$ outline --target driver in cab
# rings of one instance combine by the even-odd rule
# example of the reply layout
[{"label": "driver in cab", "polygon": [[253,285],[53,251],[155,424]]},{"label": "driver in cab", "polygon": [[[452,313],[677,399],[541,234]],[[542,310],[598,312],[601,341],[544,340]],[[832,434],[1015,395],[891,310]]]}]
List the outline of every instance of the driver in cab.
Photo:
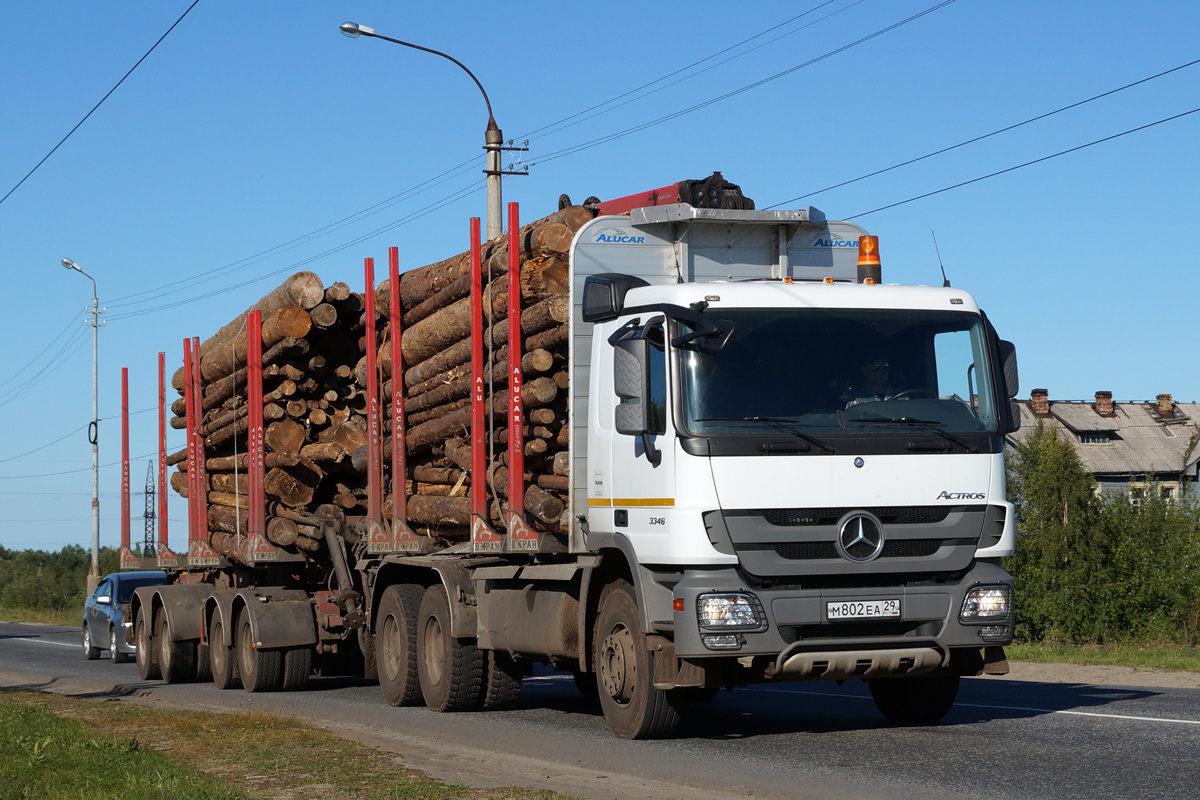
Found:
[{"label": "driver in cab", "polygon": [[889,400],[898,391],[889,383],[890,363],[883,353],[872,353],[860,364],[859,377],[841,394],[845,409],[860,403]]}]

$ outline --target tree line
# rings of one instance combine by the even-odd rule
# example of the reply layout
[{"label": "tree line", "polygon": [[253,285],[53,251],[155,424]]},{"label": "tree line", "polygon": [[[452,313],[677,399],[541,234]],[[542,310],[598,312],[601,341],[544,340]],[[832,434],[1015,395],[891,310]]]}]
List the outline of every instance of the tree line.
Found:
[{"label": "tree line", "polygon": [[[37,550],[10,550],[0,546],[0,608],[59,612],[78,610],[81,616],[91,562],[91,550],[78,545],[69,545],[56,552]],[[102,548],[100,552],[100,569],[102,575],[117,571],[119,564],[119,551],[114,548]]]},{"label": "tree line", "polygon": [[1150,478],[1139,493],[1096,493],[1094,479],[1083,467],[1073,443],[1057,433],[1055,428],[1039,423],[1006,459],[1009,500],[1016,505],[1017,550],[1004,564],[1016,581],[1017,640],[1050,643],[1102,643],[1200,645],[1200,505],[1195,488],[1185,482],[1168,498]]}]

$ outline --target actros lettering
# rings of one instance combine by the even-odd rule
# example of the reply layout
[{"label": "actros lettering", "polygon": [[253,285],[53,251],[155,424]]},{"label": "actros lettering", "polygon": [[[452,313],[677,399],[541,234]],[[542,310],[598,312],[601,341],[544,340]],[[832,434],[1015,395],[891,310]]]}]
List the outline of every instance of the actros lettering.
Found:
[{"label": "actros lettering", "polygon": [[981,500],[986,499],[986,494],[977,492],[957,492],[953,493],[946,491],[942,491],[937,497],[938,500]]}]

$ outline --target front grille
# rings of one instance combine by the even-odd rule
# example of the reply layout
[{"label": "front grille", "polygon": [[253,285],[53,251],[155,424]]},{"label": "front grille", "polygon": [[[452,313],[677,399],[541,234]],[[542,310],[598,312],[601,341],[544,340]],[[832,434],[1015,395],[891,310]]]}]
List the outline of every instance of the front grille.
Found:
[{"label": "front grille", "polygon": [[865,511],[875,516],[885,525],[927,525],[940,523],[947,518],[952,508],[948,506],[914,506],[910,507],[883,507],[860,509],[844,507],[785,509],[771,509],[762,511],[762,517],[771,525],[788,527],[811,526],[832,526],[849,513],[856,511]]},{"label": "front grille", "polygon": [[[790,560],[807,560],[834,559],[839,557],[835,544],[831,542],[799,542],[795,543],[778,543],[773,546],[779,557]],[[936,539],[917,539],[913,540],[886,540],[880,558],[905,558],[930,556],[937,552],[943,541]]]}]

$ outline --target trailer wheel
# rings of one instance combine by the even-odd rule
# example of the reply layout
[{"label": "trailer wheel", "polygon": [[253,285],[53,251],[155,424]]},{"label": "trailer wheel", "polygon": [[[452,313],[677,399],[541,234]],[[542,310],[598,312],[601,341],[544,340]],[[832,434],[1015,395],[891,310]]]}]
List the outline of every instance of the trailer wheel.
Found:
[{"label": "trailer wheel", "polygon": [[422,600],[422,587],[412,584],[401,584],[388,587],[381,598],[374,640],[378,681],[385,700],[392,706],[409,706],[421,704],[423,699],[418,667],[417,646],[417,622]]},{"label": "trailer wheel", "polygon": [[306,686],[312,667],[312,659],[313,651],[310,646],[301,646],[286,649],[283,653],[283,672],[281,690],[286,692],[302,690]]},{"label": "trailer wheel", "polygon": [[195,678],[195,667],[196,652],[195,643],[190,641],[172,641],[169,622],[165,610],[160,610],[157,631],[157,640],[159,648],[159,662],[162,679],[169,684],[186,682]]},{"label": "trailer wheel", "polygon": [[98,660],[100,655],[100,648],[93,645],[92,639],[89,627],[85,621],[82,630],[82,646],[86,660]]},{"label": "trailer wheel", "polygon": [[486,651],[485,674],[479,708],[483,710],[497,710],[510,708],[516,704],[520,694],[523,672],[521,665],[510,654],[496,651]]},{"label": "trailer wheel", "polygon": [[115,627],[110,627],[110,650],[111,658],[113,663],[126,663],[128,659],[128,654],[120,651],[118,647],[118,639]]},{"label": "trailer wheel", "polygon": [[240,682],[240,674],[238,668],[238,661],[234,648],[223,644],[224,631],[222,622],[219,616],[214,616],[210,623],[209,630],[209,650],[211,678],[218,688],[224,690],[235,688]]},{"label": "trailer wheel", "polygon": [[477,707],[482,689],[484,658],[474,639],[458,639],[451,636],[449,601],[444,586],[437,584],[427,589],[422,600],[418,620],[418,670],[422,693],[429,708],[436,711],[451,711],[470,710]]},{"label": "trailer wheel", "polygon": [[904,725],[925,725],[938,722],[950,711],[955,701],[959,685],[959,675],[943,676],[922,676],[907,678],[881,678],[867,681],[874,701],[879,711],[892,723]]},{"label": "trailer wheel", "polygon": [[194,679],[197,682],[207,682],[212,679],[211,664],[211,659],[208,644],[196,644],[195,672]]},{"label": "trailer wheel", "polygon": [[621,738],[638,739],[664,737],[672,733],[679,723],[684,698],[681,691],[656,689],[653,685],[653,661],[640,625],[636,599],[632,587],[621,585],[607,588],[602,597],[595,641],[596,650],[595,665],[601,708],[612,731]]},{"label": "trailer wheel", "polygon": [[283,676],[283,666],[282,651],[275,649],[256,649],[253,631],[248,613],[244,613],[241,619],[237,650],[241,681],[244,689],[249,692],[275,691],[280,688]]},{"label": "trailer wheel", "polygon": [[136,659],[139,675],[142,680],[154,680],[160,678],[161,674],[151,632],[151,622],[147,619],[148,615],[144,608],[137,616],[135,623],[135,633]]}]

